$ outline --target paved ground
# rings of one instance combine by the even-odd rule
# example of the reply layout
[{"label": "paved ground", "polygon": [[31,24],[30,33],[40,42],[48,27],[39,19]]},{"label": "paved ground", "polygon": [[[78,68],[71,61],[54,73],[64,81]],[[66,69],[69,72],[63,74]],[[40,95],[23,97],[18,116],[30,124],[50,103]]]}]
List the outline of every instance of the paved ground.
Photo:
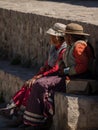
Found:
[{"label": "paved ground", "polygon": [[12,128],[8,126],[8,122],[9,123],[12,121],[8,119],[1,116],[0,117],[0,130],[18,130],[18,128]]},{"label": "paved ground", "polygon": [[92,23],[93,24],[98,25],[98,0],[0,0],[0,8],[2,8],[14,10],[28,13],[32,13],[39,14],[51,17],[62,18],[62,19],[80,21],[88,23]]}]

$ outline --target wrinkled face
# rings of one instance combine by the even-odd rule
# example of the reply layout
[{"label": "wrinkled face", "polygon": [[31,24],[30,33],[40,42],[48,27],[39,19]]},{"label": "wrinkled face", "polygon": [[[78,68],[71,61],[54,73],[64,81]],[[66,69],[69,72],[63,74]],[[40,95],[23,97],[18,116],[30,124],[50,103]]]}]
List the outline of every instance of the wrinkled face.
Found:
[{"label": "wrinkled face", "polygon": [[58,37],[56,36],[50,35],[50,43],[56,46],[58,46],[60,44],[58,40]]}]

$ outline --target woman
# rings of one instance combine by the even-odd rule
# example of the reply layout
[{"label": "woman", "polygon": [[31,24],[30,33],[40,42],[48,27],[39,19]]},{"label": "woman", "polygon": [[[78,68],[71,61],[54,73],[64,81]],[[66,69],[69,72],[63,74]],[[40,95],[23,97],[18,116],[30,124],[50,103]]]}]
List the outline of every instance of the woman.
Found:
[{"label": "woman", "polygon": [[[66,88],[65,80],[65,76],[67,75],[70,76],[75,75],[79,75],[84,73],[88,70],[88,66],[90,57],[88,51],[89,50],[86,42],[84,39],[84,36],[89,35],[83,32],[83,28],[82,26],[77,24],[71,23],[66,26],[65,35],[65,40],[68,46],[64,54],[65,54],[64,59],[63,58],[64,62],[63,66],[61,60],[59,63],[60,67],[61,67],[58,75],[54,76],[47,76],[37,80],[33,85],[28,101],[25,112],[24,113],[24,120],[25,128],[27,125],[27,128],[24,129],[28,130],[30,128],[33,130],[36,129],[41,128],[42,125],[42,129],[48,119],[53,116],[54,112],[54,95],[55,91],[62,91],[64,92]],[[29,125],[30,127],[28,127]]]},{"label": "woman", "polygon": [[62,68],[62,73],[69,76],[70,77],[77,78],[75,77],[80,78],[80,77],[83,78],[88,78],[85,76],[90,76],[88,75],[89,69],[89,65],[92,61],[93,57],[94,59],[94,54],[93,54],[91,46],[88,43],[87,36],[89,36],[89,34],[83,32],[83,27],[81,25],[73,23],[71,23],[67,25],[65,35],[65,39],[67,44],[66,53],[64,53],[63,59],[65,66],[63,70]]},{"label": "woman", "polygon": [[11,110],[11,114],[13,114],[12,110],[15,108],[16,111],[16,108],[20,109],[22,109],[20,108],[25,109],[27,103],[28,97],[30,94],[32,87],[33,83],[40,78],[45,77],[49,75],[56,75],[57,71],[58,71],[59,67],[57,63],[58,63],[58,61],[62,59],[62,56],[66,48],[66,43],[64,41],[64,33],[63,33],[66,27],[66,25],[59,23],[55,23],[52,29],[51,27],[47,32],[50,36],[50,43],[51,45],[48,59],[43,67],[41,67],[39,72],[31,79],[27,81],[17,93],[15,93],[15,94],[8,105],[7,106],[7,107],[0,110]]}]

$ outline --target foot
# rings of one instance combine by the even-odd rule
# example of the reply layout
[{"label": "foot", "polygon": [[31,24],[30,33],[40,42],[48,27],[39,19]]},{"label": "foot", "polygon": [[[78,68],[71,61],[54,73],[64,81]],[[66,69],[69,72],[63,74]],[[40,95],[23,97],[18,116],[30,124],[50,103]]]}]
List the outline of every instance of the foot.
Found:
[{"label": "foot", "polygon": [[11,118],[13,117],[14,111],[16,107],[16,105],[10,104],[11,105],[7,105],[7,107],[3,108],[0,109],[0,115],[4,116],[4,117],[12,119]]},{"label": "foot", "polygon": [[16,104],[12,103],[10,104],[6,104],[8,105],[4,108],[0,108],[0,112],[1,111],[9,110],[16,107]]}]

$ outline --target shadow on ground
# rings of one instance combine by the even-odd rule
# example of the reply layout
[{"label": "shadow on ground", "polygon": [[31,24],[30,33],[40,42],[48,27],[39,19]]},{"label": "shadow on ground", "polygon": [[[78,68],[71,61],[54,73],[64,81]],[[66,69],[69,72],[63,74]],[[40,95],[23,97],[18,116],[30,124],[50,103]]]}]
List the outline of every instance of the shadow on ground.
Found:
[{"label": "shadow on ground", "polygon": [[94,7],[98,7],[98,0],[77,0],[79,1],[75,0],[36,0],[39,1],[48,1],[55,2],[66,3],[74,5],[84,6],[87,7],[92,7],[90,8]]}]

